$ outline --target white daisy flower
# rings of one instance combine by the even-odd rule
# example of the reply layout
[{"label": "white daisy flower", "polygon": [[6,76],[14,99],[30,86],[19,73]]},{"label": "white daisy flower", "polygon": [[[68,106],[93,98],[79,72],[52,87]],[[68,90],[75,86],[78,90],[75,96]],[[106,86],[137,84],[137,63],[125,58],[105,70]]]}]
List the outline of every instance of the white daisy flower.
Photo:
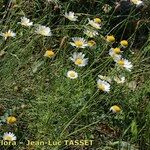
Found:
[{"label": "white daisy flower", "polygon": [[97,29],[101,29],[101,24],[94,21],[95,20],[90,20],[88,17],[88,22],[89,20],[88,24]]},{"label": "white daisy flower", "polygon": [[109,51],[110,54],[120,54],[122,51],[121,52],[120,48],[111,48]]},{"label": "white daisy flower", "polygon": [[50,28],[45,26],[39,25],[36,30],[35,32],[38,34],[40,34],[44,36],[52,36],[51,29]]},{"label": "white daisy flower", "polygon": [[98,75],[98,77],[102,80],[104,80],[110,83],[111,83],[112,79],[110,77],[101,75]]},{"label": "white daisy flower", "polygon": [[7,131],[5,134],[4,132],[3,139],[3,140],[10,141],[15,141],[16,140],[16,136],[12,133],[10,132],[8,133]]},{"label": "white daisy flower", "polygon": [[118,60],[121,59],[122,56],[119,54],[123,51],[120,50],[120,48],[112,48],[109,50],[109,54],[114,60]]},{"label": "white daisy flower", "polygon": [[81,53],[83,52],[78,53],[76,52],[74,52],[71,58],[70,56],[70,59],[77,65],[81,67],[86,66],[88,63],[88,58],[84,58],[85,56],[86,55]]},{"label": "white daisy flower", "polygon": [[69,43],[71,44],[71,45],[78,48],[84,48],[88,46],[87,41],[83,38],[79,37],[75,37],[71,39],[74,41]]},{"label": "white daisy flower", "polygon": [[126,70],[131,71],[131,70],[133,67],[134,66],[130,63],[132,62],[130,62],[126,59],[120,58],[122,59],[115,60],[117,64],[118,65],[126,69]]},{"label": "white daisy flower", "polygon": [[12,32],[14,31],[8,30],[7,32],[0,34],[2,36],[6,39],[5,40],[9,37],[15,37],[16,35],[16,33]]},{"label": "white daisy flower", "polygon": [[68,14],[66,11],[64,16],[71,21],[77,21],[77,18],[79,17],[75,16],[74,12],[69,12]]},{"label": "white daisy flower", "polygon": [[92,38],[98,35],[98,32],[94,30],[90,30],[86,29],[88,30],[84,30],[84,34],[91,38]]},{"label": "white daisy flower", "polygon": [[112,79],[115,79],[113,80],[119,84],[123,84],[125,81],[125,77],[123,76],[116,76]]},{"label": "white daisy flower", "polygon": [[139,0],[131,0],[132,3],[136,5],[136,7],[140,7],[140,6],[144,5],[143,1]]},{"label": "white daisy flower", "polygon": [[34,23],[29,21],[31,20],[25,17],[21,17],[21,22],[19,23],[23,26],[32,26],[33,24]]},{"label": "white daisy flower", "polygon": [[[114,60],[118,60],[121,59],[122,56],[119,54],[119,49],[110,48],[112,49],[109,50],[109,54]],[[120,52],[121,52],[121,51],[120,50]],[[116,54],[116,52],[117,52],[117,53]]]},{"label": "white daisy flower", "polygon": [[78,77],[78,73],[73,70],[71,70],[67,72],[67,77],[71,79],[74,79]]},{"label": "white daisy flower", "polygon": [[98,79],[97,84],[98,89],[104,91],[105,92],[109,92],[110,90],[110,84],[108,82]]}]

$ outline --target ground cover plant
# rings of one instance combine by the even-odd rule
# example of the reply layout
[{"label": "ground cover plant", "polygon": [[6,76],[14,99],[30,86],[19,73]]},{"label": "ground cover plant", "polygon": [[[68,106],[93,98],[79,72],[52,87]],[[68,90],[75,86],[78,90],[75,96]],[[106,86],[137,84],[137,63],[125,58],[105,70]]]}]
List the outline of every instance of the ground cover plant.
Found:
[{"label": "ground cover plant", "polygon": [[1,0],[0,3],[0,103],[0,150],[150,150],[150,90],[150,71],[149,18],[149,14],[150,2],[138,0],[120,1],[110,0],[19,0]]}]

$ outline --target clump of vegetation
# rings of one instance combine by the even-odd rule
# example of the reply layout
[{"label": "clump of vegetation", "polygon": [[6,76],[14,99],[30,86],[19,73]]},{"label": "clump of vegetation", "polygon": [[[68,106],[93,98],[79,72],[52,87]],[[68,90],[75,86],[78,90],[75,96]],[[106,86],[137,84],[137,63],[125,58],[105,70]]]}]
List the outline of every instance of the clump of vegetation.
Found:
[{"label": "clump of vegetation", "polygon": [[140,0],[121,1],[75,0],[62,1],[60,0],[48,0],[43,2],[42,0],[9,0],[0,2],[0,39],[0,55],[1,67],[0,74],[1,78],[0,83],[1,87],[0,92],[1,99],[0,108],[0,144],[2,150],[9,149],[14,150],[33,149],[38,150],[45,149],[66,150],[97,149],[101,150],[116,149],[130,149],[134,150],[143,149],[145,150],[150,148],[150,114],[149,107],[150,88],[149,41],[149,5],[148,0],[144,2]]}]

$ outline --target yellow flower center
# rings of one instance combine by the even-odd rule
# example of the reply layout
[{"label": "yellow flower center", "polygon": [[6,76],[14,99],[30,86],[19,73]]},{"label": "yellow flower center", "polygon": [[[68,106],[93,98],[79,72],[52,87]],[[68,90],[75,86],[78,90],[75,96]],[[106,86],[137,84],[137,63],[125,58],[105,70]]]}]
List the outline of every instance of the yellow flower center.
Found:
[{"label": "yellow flower center", "polygon": [[7,122],[8,124],[12,124],[16,122],[17,119],[15,117],[11,116],[7,118]]},{"label": "yellow flower center", "polygon": [[94,18],[94,22],[97,23],[101,23],[101,19],[99,18]]},{"label": "yellow flower center", "polygon": [[83,62],[84,61],[80,58],[78,58],[77,60],[76,58],[75,64],[78,65],[82,64]]},{"label": "yellow flower center", "polygon": [[10,37],[11,36],[11,32],[7,32],[5,33],[4,34],[5,37]]},{"label": "yellow flower center", "polygon": [[75,41],[75,45],[78,47],[79,47],[83,46],[83,42],[81,41]]},{"label": "yellow flower center", "polygon": [[114,51],[116,54],[120,53],[120,51],[121,53],[120,48],[115,48]]},{"label": "yellow flower center", "polygon": [[128,45],[128,41],[124,40],[120,42],[121,45],[127,47]]},{"label": "yellow flower center", "polygon": [[112,105],[112,110],[116,112],[120,112],[121,110],[121,108],[119,106],[115,105],[113,107]]},{"label": "yellow flower center", "polygon": [[106,39],[108,42],[115,42],[115,37],[113,36],[107,36]]},{"label": "yellow flower center", "polygon": [[44,55],[45,56],[50,58],[50,57],[54,56],[54,52],[51,50],[47,50]]},{"label": "yellow flower center", "polygon": [[73,71],[69,73],[70,77],[75,77],[75,73]]},{"label": "yellow flower center", "polygon": [[4,140],[9,141],[13,141],[12,137],[8,135],[9,136],[5,136],[4,139]]},{"label": "yellow flower center", "polygon": [[92,47],[93,46],[97,43],[96,42],[92,40],[88,41],[88,46]]},{"label": "yellow flower center", "polygon": [[45,35],[46,34],[46,30],[45,29],[41,29],[40,32],[40,34]]},{"label": "yellow flower center", "polygon": [[104,91],[105,90],[105,86],[103,84],[99,84],[98,87],[100,90]]},{"label": "yellow flower center", "polygon": [[119,60],[117,63],[120,65],[124,65],[124,60]]}]

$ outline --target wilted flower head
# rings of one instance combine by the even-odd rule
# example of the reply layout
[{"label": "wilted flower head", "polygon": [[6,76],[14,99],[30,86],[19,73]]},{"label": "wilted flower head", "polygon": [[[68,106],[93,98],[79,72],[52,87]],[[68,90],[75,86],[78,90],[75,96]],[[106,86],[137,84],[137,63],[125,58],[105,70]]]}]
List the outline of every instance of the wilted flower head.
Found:
[{"label": "wilted flower head", "polygon": [[125,77],[123,76],[115,76],[114,79],[114,81],[118,83],[119,84],[123,84],[125,81]]},{"label": "wilted flower head", "polygon": [[101,20],[99,18],[95,18],[95,20],[90,20],[88,17],[88,22],[89,20],[88,24],[97,29],[101,29]]},{"label": "wilted flower head", "polygon": [[35,33],[36,32],[38,34],[40,34],[44,36],[51,36],[52,35],[51,30],[50,28],[45,26],[39,25],[36,29]]},{"label": "wilted flower head", "polygon": [[33,24],[34,23],[29,21],[31,20],[25,17],[21,17],[21,22],[19,23],[23,26],[32,26]]},{"label": "wilted flower head", "polygon": [[74,41],[69,43],[71,44],[71,45],[77,48],[84,48],[88,46],[88,45],[85,39],[80,37],[75,37],[71,39]]},{"label": "wilted flower head", "polygon": [[130,81],[127,85],[130,89],[134,91],[137,87],[137,82],[135,81]]},{"label": "wilted flower head", "polygon": [[108,82],[98,79],[97,84],[98,89],[105,92],[109,92],[110,90],[110,84]]},{"label": "wilted flower head", "polygon": [[87,36],[91,38],[97,36],[98,34],[98,32],[94,30],[90,30],[86,29],[88,30],[84,30],[84,34],[88,35]]},{"label": "wilted flower head", "polygon": [[75,16],[74,12],[69,12],[68,14],[66,11],[64,16],[71,21],[77,21],[77,18],[79,17]]},{"label": "wilted flower head", "polygon": [[71,79],[74,79],[78,77],[78,73],[73,70],[71,70],[67,72],[67,77]]},{"label": "wilted flower head", "polygon": [[7,131],[5,134],[4,132],[3,139],[5,141],[15,141],[16,140],[16,136],[12,133],[10,132],[8,133]]},{"label": "wilted flower head", "polygon": [[98,75],[98,77],[102,80],[104,80],[110,83],[111,83],[112,79],[110,77],[101,75]]},{"label": "wilted flower head", "polygon": [[71,58],[70,56],[70,59],[78,66],[83,67],[87,65],[88,63],[88,58],[84,58],[85,56],[85,54],[83,54],[80,52],[81,53],[74,52]]},{"label": "wilted flower head", "polygon": [[110,5],[106,4],[104,4],[104,6],[102,8],[105,13],[109,13],[112,8]]},{"label": "wilted flower head", "polygon": [[8,30],[7,32],[0,34],[2,36],[6,39],[5,40],[9,37],[15,37],[16,35],[16,33],[12,32],[14,31]]}]

